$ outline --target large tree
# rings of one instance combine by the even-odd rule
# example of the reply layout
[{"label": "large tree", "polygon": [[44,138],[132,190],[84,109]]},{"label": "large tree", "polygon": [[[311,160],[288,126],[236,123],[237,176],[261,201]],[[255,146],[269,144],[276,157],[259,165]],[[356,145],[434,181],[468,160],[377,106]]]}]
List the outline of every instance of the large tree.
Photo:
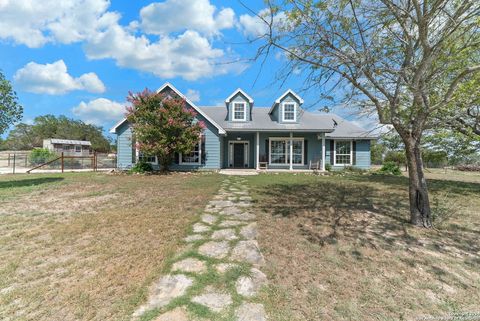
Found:
[{"label": "large tree", "polygon": [[163,171],[168,171],[169,167],[174,160],[175,153],[190,153],[199,142],[201,134],[206,125],[202,122],[195,119],[196,113],[187,103],[185,99],[174,94],[173,97],[168,94],[152,92],[146,89],[142,92],[136,93],[130,93],[127,99],[131,104],[127,109],[127,119],[132,126],[136,146],[143,154],[151,156],[156,156]]},{"label": "large tree", "polygon": [[52,138],[83,140],[91,141],[93,150],[100,152],[108,152],[110,149],[110,140],[104,136],[102,127],[87,124],[82,121],[69,118],[65,116],[43,115],[45,116],[39,116],[34,119],[33,124],[20,123],[15,128],[10,131],[4,144],[7,148],[17,150],[27,150],[36,147],[41,147],[43,143],[43,139]]},{"label": "large tree", "polygon": [[427,185],[424,174],[420,147],[424,130],[432,125],[433,115],[449,106],[455,106],[454,101],[458,96],[458,88],[472,79],[480,70],[480,32],[479,28],[480,0],[326,0],[287,0],[280,3],[269,2],[269,13],[259,16],[267,26],[267,32],[262,38],[266,40],[260,49],[259,56],[278,49],[286,53],[289,63],[287,67],[291,72],[301,69],[307,70],[309,84],[344,94],[343,98],[360,109],[364,113],[376,112],[381,123],[392,125],[402,138],[406,151],[409,174],[410,219],[412,224],[431,228],[431,215]]},{"label": "large tree", "polygon": [[18,98],[9,81],[5,78],[4,74],[0,70],[0,135],[13,124],[21,119],[23,111],[23,107],[18,103]]}]

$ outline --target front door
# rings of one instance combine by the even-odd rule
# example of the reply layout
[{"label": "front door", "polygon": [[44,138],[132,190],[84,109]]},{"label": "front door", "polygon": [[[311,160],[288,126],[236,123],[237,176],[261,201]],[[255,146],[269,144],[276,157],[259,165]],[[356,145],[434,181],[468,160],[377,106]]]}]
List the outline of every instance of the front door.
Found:
[{"label": "front door", "polygon": [[241,168],[245,167],[245,144],[243,143],[235,143],[233,147],[233,167],[237,168]]}]

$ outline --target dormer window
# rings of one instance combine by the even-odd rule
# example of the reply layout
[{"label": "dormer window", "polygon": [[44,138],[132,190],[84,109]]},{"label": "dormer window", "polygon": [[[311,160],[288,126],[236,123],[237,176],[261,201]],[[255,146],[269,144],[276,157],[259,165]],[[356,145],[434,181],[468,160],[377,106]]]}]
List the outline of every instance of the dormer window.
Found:
[{"label": "dormer window", "polygon": [[282,121],[287,122],[296,122],[296,113],[297,115],[296,108],[296,104],[291,102],[286,102],[282,104]]},{"label": "dormer window", "polygon": [[247,112],[246,110],[247,106],[246,102],[234,102],[233,105],[233,116],[232,120],[235,121],[246,121]]}]

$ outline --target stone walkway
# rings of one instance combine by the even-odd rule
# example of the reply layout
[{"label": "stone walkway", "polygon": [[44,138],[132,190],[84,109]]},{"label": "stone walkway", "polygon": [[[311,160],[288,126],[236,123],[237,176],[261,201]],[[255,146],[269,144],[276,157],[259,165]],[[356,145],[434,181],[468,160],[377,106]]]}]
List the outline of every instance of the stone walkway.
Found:
[{"label": "stone walkway", "polygon": [[259,270],[265,263],[257,242],[257,226],[255,215],[249,212],[251,201],[244,177],[232,177],[225,178],[218,193],[206,207],[200,221],[192,226],[190,234],[184,239],[185,248],[177,254],[169,265],[169,274],[162,276],[151,288],[147,303],[141,306],[133,315],[134,319],[161,321],[226,320],[249,321],[263,321],[267,320],[263,305],[258,303],[256,299],[260,289],[267,283],[267,277]]}]

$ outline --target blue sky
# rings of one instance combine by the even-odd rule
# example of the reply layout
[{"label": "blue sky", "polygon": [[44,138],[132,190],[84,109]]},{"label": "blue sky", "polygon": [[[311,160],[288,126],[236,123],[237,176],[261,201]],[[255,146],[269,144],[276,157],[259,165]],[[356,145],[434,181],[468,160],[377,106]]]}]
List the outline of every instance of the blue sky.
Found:
[{"label": "blue sky", "polygon": [[[271,55],[261,72],[259,62],[246,61],[255,55],[256,47],[247,41],[262,32],[262,25],[239,1],[189,0],[143,1],[69,0],[59,2],[54,0],[5,0],[0,3],[0,68],[12,83],[24,108],[24,122],[31,122],[35,116],[47,114],[65,115],[103,126],[106,131],[122,116],[128,91],[139,91],[145,88],[155,89],[169,81],[198,105],[219,105],[239,86],[254,98],[256,106],[268,106],[288,88],[301,92],[304,77],[301,72],[282,85],[275,76],[285,62],[280,54]],[[312,103],[318,100],[320,92],[301,93],[311,111],[321,107],[322,103],[312,107]],[[263,9],[263,1],[244,1],[246,5],[257,13]],[[346,116],[350,111],[335,110]]]}]

